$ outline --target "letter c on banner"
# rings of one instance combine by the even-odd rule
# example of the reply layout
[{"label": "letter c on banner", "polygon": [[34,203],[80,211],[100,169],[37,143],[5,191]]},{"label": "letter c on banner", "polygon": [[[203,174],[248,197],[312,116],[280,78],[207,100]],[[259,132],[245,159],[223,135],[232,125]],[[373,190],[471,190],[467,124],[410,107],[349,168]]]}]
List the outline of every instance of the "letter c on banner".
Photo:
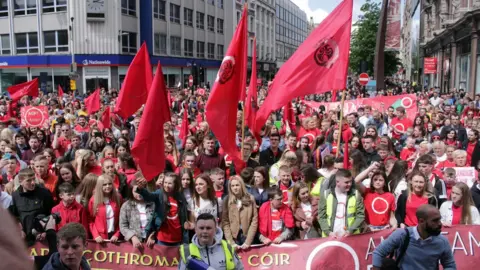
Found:
[{"label": "letter c on banner", "polygon": [[356,253],[351,246],[348,245],[344,243],[337,241],[329,241],[324,243],[323,243],[316,247],[310,254],[307,260],[306,266],[306,270],[311,270],[312,263],[317,253],[324,249],[328,247],[339,247],[344,249],[350,253],[354,261],[354,266],[355,264],[354,270],[360,270],[360,266],[359,259]]}]

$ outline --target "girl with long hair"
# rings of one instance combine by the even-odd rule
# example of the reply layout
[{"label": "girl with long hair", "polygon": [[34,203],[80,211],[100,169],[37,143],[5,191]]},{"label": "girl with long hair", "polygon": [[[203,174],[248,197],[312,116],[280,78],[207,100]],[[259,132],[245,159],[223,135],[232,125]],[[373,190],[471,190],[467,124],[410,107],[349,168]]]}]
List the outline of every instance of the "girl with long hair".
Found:
[{"label": "girl with long hair", "polygon": [[265,167],[263,166],[259,166],[254,169],[253,180],[253,184],[249,189],[249,193],[253,195],[254,196],[257,207],[259,207],[264,203],[268,201],[268,198],[267,189],[270,185],[269,183],[267,171]]},{"label": "girl with long hair", "polygon": [[173,140],[166,140],[165,143],[165,151],[166,159],[167,159],[173,164],[175,168],[174,169],[178,166],[179,166],[180,155],[175,143]]},{"label": "girl with long hair", "polygon": [[[182,187],[179,176],[173,173],[167,173],[164,178],[163,183],[163,187],[152,193],[145,189],[147,182],[143,177],[140,179],[136,178],[139,185],[138,193],[148,202],[155,202],[155,218],[154,225],[150,232],[157,232],[156,236],[157,244],[164,246],[178,246],[183,243],[188,243],[188,230],[193,229],[193,216],[189,215],[188,206],[182,191]],[[154,236],[150,235],[150,240]]]},{"label": "girl with long hair", "polygon": [[350,156],[350,161],[352,165],[351,172],[352,172],[352,176],[355,177],[358,175],[367,168],[367,165],[365,159],[364,154],[359,151],[354,151]]},{"label": "girl with long hair", "polygon": [[115,243],[117,242],[120,236],[119,221],[119,216],[121,204],[121,197],[117,192],[113,185],[113,180],[110,176],[103,174],[98,177],[94,193],[89,202],[88,208],[89,210],[89,228],[93,238],[98,243],[102,243],[106,240],[110,240],[110,242]]},{"label": "girl with long hair", "polygon": [[456,130],[452,128],[446,127],[445,128],[447,129],[445,133],[445,138],[443,138],[444,141],[447,146],[456,146],[457,148],[461,148],[461,144],[458,140]]},{"label": "girl with long hair", "polygon": [[127,184],[130,184],[135,178],[135,174],[138,170],[137,171],[137,166],[134,159],[133,158],[129,153],[124,153],[119,156],[118,157],[118,161],[117,166],[119,167],[118,171],[126,176],[127,180]]},{"label": "girl with long hair", "polygon": [[300,240],[301,239],[311,239],[320,237],[320,232],[319,234],[320,226],[317,219],[318,207],[318,200],[313,198],[310,194],[310,189],[305,182],[296,182],[293,189],[292,202],[292,206],[291,206],[295,221],[295,224],[298,230]]},{"label": "girl with long hair", "polygon": [[193,200],[192,198],[195,191],[195,183],[193,177],[192,170],[188,168],[181,168],[179,174],[181,181],[181,183],[183,194],[187,202],[189,207],[187,208],[191,211],[193,208]]},{"label": "girl with long hair", "polygon": [[430,204],[438,208],[438,202],[435,195],[430,190],[434,189],[429,187],[430,183],[423,173],[419,171],[413,171],[409,176],[409,180],[408,189],[402,192],[397,201],[397,208],[395,214],[398,223],[401,228],[410,227],[418,225],[418,220],[416,216],[416,212],[419,207],[424,204]]},{"label": "girl with long hair", "polygon": [[359,191],[363,195],[365,208],[365,221],[371,231],[376,231],[391,228],[389,227],[396,228],[398,224],[394,218],[395,214],[395,198],[393,194],[388,191],[386,174],[382,171],[377,171],[373,173],[369,186],[365,187],[362,183],[362,178],[366,177],[369,171],[372,171],[380,165],[373,163],[370,167],[355,178],[355,181]]},{"label": "girl with long hair", "polygon": [[77,187],[76,194],[76,201],[84,206],[85,209],[88,209],[88,204],[90,200],[93,195],[96,185],[98,177],[96,174],[91,173],[86,175],[80,183],[81,184]]},{"label": "girl with long hair", "polygon": [[130,241],[134,247],[140,249],[143,247],[143,243],[147,242],[147,246],[152,247],[155,241],[148,241],[149,237],[147,229],[147,225],[151,223],[154,217],[155,203],[151,202],[146,202],[143,198],[137,191],[137,186],[135,185],[132,187],[128,188],[127,196],[128,200],[123,204],[120,210],[119,225],[120,231],[126,241]]},{"label": "girl with long hair", "polygon": [[75,170],[73,167],[70,163],[64,163],[60,164],[57,170],[56,174],[58,177],[58,179],[55,185],[55,193],[58,199],[59,197],[58,187],[62,184],[66,182],[70,183],[75,189],[79,186],[81,182],[76,173],[75,174]]},{"label": "girl with long hair", "polygon": [[98,175],[99,177],[102,173],[102,168],[97,163],[96,157],[94,152],[90,150],[82,149],[76,151],[75,156],[75,163],[74,167],[76,168],[76,172],[79,178],[81,179],[89,173],[93,173]]},{"label": "girl with long hair", "polygon": [[49,173],[54,174],[55,174],[56,168],[55,170],[56,164],[56,156],[54,150],[49,148],[45,148],[43,151],[43,155],[47,158],[48,163],[48,167]]},{"label": "girl with long hair", "polygon": [[480,225],[480,215],[478,210],[475,206],[473,201],[471,192],[467,184],[462,182],[458,182],[453,187],[451,193],[451,200],[443,203],[440,208],[441,220],[442,224],[446,227],[462,224],[463,225]]},{"label": "girl with long hair", "polygon": [[254,197],[248,193],[243,179],[239,176],[235,175],[230,178],[228,182],[228,194],[223,201],[223,208],[221,226],[226,240],[233,246],[242,249],[248,249],[251,245],[257,232],[258,224],[258,213]]},{"label": "girl with long hair", "polygon": [[205,173],[201,173],[195,180],[195,192],[193,198],[194,207],[193,209],[195,220],[201,213],[209,213],[216,217],[220,220],[222,210],[218,200],[215,194],[213,183],[209,175]]}]

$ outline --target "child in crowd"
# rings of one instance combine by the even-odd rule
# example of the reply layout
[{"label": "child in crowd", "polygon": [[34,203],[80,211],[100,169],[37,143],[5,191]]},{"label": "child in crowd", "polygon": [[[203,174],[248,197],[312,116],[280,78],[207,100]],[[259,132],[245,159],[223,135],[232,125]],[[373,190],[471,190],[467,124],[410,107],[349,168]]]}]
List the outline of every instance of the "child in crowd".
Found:
[{"label": "child in crowd", "polygon": [[56,231],[58,231],[65,225],[69,223],[74,222],[82,224],[88,232],[87,212],[82,205],[75,200],[75,190],[71,183],[66,182],[61,184],[58,188],[59,196],[61,200],[59,204],[51,209],[52,214],[58,214],[61,218],[61,222],[56,224]]}]

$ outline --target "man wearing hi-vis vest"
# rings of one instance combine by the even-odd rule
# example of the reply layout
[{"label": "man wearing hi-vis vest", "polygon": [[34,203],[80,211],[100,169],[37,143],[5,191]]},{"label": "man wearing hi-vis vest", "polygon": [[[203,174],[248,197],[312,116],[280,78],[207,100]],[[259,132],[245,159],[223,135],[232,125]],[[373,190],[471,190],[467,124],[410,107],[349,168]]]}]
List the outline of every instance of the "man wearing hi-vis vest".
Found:
[{"label": "man wearing hi-vis vest", "polygon": [[220,228],[217,228],[216,217],[208,213],[198,215],[195,228],[195,235],[193,236],[191,244],[185,244],[180,247],[180,261],[178,269],[182,270],[189,269],[202,269],[208,270],[212,269],[219,270],[242,270],[245,268],[235,252],[234,248],[227,243],[227,241],[223,240],[223,233]]},{"label": "man wearing hi-vis vest", "polygon": [[326,191],[325,196],[321,196],[319,203],[318,217],[320,226],[322,231],[322,237],[341,237],[360,233],[361,226],[365,219],[363,199],[357,191],[352,188],[353,178],[350,171],[343,169],[339,169],[336,173],[336,187]]}]

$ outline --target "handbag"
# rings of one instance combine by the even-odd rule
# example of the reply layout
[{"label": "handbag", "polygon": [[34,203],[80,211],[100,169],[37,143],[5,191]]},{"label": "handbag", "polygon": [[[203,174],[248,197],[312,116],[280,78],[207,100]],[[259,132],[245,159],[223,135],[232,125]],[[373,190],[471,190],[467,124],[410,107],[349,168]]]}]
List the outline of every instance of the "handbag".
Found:
[{"label": "handbag", "polygon": [[405,254],[409,244],[410,240],[410,236],[409,232],[407,228],[405,228],[406,235],[403,242],[404,242],[400,249],[398,256],[394,259],[393,260],[395,250],[394,250],[390,253],[388,257],[383,260],[381,268],[383,270],[400,270],[399,265],[399,264],[401,260]]}]

